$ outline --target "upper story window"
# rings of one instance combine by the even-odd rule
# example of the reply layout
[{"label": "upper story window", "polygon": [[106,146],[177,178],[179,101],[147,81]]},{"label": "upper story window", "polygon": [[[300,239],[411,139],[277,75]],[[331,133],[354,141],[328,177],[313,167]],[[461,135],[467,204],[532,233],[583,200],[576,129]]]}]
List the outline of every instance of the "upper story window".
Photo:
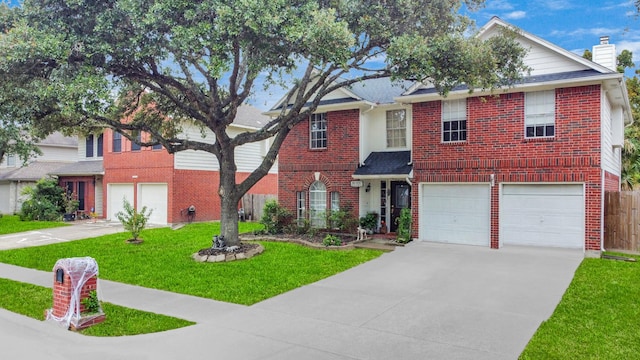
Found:
[{"label": "upper story window", "polygon": [[[161,150],[163,148],[162,144],[158,143],[159,144],[152,145],[152,149],[155,150]],[[158,140],[154,137],[153,140],[156,141]]]},{"label": "upper story window", "polygon": [[122,150],[122,135],[119,133],[114,131],[113,133],[112,150],[114,152],[121,152]]},{"label": "upper story window", "polygon": [[86,158],[92,158],[94,153],[94,136],[95,135],[91,134],[85,138],[85,154]]},{"label": "upper story window", "polygon": [[97,140],[97,155],[98,157],[102,157],[103,155],[103,135],[102,133],[98,135]]},{"label": "upper story window", "polygon": [[327,126],[326,113],[320,113],[318,114],[312,114],[310,118],[310,149],[323,149],[327,148]]},{"label": "upper story window", "polygon": [[387,143],[387,148],[402,148],[407,146],[406,135],[407,122],[406,119],[406,110],[403,109],[399,110],[391,110],[386,112],[386,121]]},{"label": "upper story window", "polygon": [[14,154],[7,154],[6,157],[6,166],[9,167],[15,167],[16,165],[16,155]]},{"label": "upper story window", "polygon": [[555,133],[555,90],[531,92],[525,94],[525,138],[549,137],[553,137]]},{"label": "upper story window", "polygon": [[[140,142],[141,140],[141,132],[136,130],[137,131],[133,131],[132,136],[137,142]],[[131,146],[131,150],[134,151],[138,151],[142,148],[141,147],[138,143],[132,141]]]},{"label": "upper story window", "polygon": [[457,100],[452,100],[442,101],[442,142],[455,142],[466,141],[467,137],[467,118],[466,99],[461,99]]}]

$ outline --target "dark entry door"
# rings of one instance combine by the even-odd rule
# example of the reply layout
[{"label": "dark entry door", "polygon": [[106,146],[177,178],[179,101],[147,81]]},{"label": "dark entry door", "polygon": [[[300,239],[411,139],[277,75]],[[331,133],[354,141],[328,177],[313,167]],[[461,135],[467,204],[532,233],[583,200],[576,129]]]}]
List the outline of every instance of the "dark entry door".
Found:
[{"label": "dark entry door", "polygon": [[398,225],[396,220],[400,215],[401,210],[404,208],[411,208],[411,186],[407,182],[401,181],[391,181],[391,221],[390,228],[391,232],[395,232]]}]

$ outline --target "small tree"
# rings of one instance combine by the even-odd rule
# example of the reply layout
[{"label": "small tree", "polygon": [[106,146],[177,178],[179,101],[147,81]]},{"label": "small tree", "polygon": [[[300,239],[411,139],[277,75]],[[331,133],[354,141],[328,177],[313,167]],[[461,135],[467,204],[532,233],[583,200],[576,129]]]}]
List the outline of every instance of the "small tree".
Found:
[{"label": "small tree", "polygon": [[132,233],[133,238],[128,241],[138,243],[143,241],[138,238],[140,234],[145,227],[152,213],[152,209],[148,210],[146,206],[143,206],[139,212],[128,202],[126,198],[123,198],[123,205],[124,211],[116,212],[116,216],[123,225],[124,229]]}]

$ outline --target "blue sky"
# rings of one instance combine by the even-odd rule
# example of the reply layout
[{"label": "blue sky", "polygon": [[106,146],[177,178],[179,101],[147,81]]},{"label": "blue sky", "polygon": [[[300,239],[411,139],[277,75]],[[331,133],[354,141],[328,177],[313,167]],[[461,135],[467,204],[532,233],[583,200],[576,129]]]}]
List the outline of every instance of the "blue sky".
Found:
[{"label": "blue sky", "polygon": [[[532,1],[510,0],[488,0],[483,8],[475,12],[467,13],[474,20],[479,28],[488,22],[492,16],[496,16],[526,31],[542,38],[563,48],[581,55],[585,49],[590,49],[599,42],[599,37],[605,35],[610,36],[610,43],[616,44],[617,53],[625,49],[633,51],[636,68],[640,68],[640,21],[633,0],[546,0]],[[251,102],[256,106],[264,110],[273,105],[283,94],[282,90],[275,90],[270,93],[260,92],[255,95]],[[17,4],[18,0],[10,0],[11,4]],[[256,87],[256,91],[260,91],[261,87]],[[632,70],[628,75],[633,75]]]},{"label": "blue sky", "polygon": [[617,52],[627,49],[633,52],[636,65],[640,66],[640,18],[636,17],[637,12],[632,1],[624,0],[548,0],[530,1],[508,0],[490,0],[485,3],[485,7],[479,11],[468,15],[476,21],[478,26],[482,26],[493,16],[498,16],[502,19],[526,31],[568,50],[582,55],[583,51],[599,43],[599,37],[605,35],[610,36],[610,43],[615,43]]}]

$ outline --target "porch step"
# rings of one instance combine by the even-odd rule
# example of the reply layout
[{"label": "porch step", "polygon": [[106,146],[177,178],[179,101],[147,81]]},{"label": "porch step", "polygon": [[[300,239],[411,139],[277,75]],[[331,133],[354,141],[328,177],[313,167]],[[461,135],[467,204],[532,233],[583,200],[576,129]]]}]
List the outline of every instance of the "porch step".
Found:
[{"label": "porch step", "polygon": [[379,250],[387,252],[393,251],[395,249],[395,245],[391,244],[386,241],[380,241],[380,239],[371,239],[365,241],[354,244],[355,249],[356,248],[361,248],[368,249]]}]

